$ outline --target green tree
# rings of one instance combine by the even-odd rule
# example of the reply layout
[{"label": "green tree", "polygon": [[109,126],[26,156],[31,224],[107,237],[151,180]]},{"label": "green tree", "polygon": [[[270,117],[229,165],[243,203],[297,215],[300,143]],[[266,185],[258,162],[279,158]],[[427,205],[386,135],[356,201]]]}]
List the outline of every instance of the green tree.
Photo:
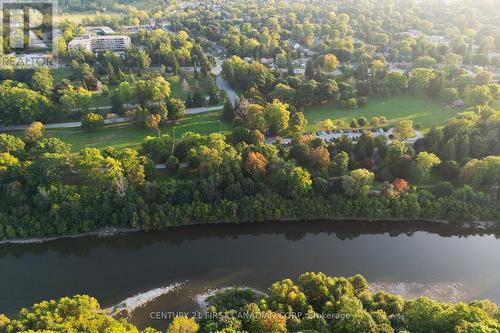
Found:
[{"label": "green tree", "polygon": [[31,79],[31,83],[32,89],[46,96],[50,94],[53,88],[54,80],[52,75],[47,66],[36,67]]},{"label": "green tree", "polygon": [[351,171],[349,175],[343,177],[342,184],[345,191],[347,195],[352,196],[364,196],[368,194],[370,187],[373,182],[375,178],[373,173],[365,169],[357,169],[352,171]]},{"label": "green tree", "polygon": [[283,103],[278,100],[275,100],[271,103],[266,105],[264,111],[264,115],[267,124],[271,133],[276,135],[282,133],[287,129],[290,115],[290,113],[288,110],[288,105]]},{"label": "green tree", "polygon": [[167,100],[168,118],[170,120],[176,120],[174,121],[181,119],[185,116],[186,111],[186,107],[183,101],[177,98],[171,98]]},{"label": "green tree", "polygon": [[25,142],[19,138],[13,135],[11,135],[4,133],[0,133],[0,152],[5,153],[10,153],[15,154],[20,153],[24,150],[25,146]]}]

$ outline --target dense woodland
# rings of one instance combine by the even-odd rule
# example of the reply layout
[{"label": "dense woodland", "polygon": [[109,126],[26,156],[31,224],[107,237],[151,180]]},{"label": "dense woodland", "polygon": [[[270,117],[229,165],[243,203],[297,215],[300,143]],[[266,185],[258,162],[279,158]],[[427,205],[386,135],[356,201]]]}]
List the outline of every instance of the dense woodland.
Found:
[{"label": "dense woodland", "polygon": [[[35,122],[27,131],[24,139],[0,133],[2,199],[0,217],[2,238],[18,238],[86,232],[107,226],[159,229],[174,225],[226,221],[253,221],[289,218],[303,219],[321,217],[418,218],[462,220],[498,220],[500,216],[499,205],[500,158],[492,155],[498,147],[500,121],[473,117],[467,113],[453,120],[443,129],[433,129],[412,148],[398,140],[388,144],[384,138],[365,134],[356,143],[346,136],[328,144],[316,137],[298,135],[286,149],[280,144],[264,144],[262,134],[249,132],[248,137],[238,138],[233,134],[231,142],[220,134],[202,135],[188,132],[176,143],[167,135],[146,138],[140,151],[129,149],[118,150],[111,147],[103,151],[93,148],[85,148],[76,155],[70,153],[70,146],[57,138],[43,137],[43,125]],[[287,114],[286,105],[275,102],[266,106],[264,113],[282,112]],[[469,151],[460,145],[452,151],[449,147],[454,140],[469,140]],[[427,189],[425,185],[431,175],[439,175],[444,180]],[[166,162],[166,170],[155,170],[155,163]]]},{"label": "dense woodland", "polygon": [[[208,309],[196,318],[176,317],[166,329],[167,333],[204,333],[214,332],[235,333],[240,332],[263,333],[308,332],[325,333],[334,332],[357,333],[367,332],[378,333],[416,333],[445,332],[468,333],[478,332],[485,333],[496,333],[500,328],[500,312],[497,306],[489,301],[485,300],[454,304],[440,303],[425,297],[410,300],[383,292],[371,292],[365,279],[360,275],[347,278],[339,277],[330,277],[322,273],[305,273],[298,278],[297,282],[287,279],[274,283],[267,291],[267,295],[258,294],[248,289],[230,289],[211,296],[207,299]],[[54,301],[46,301],[36,304],[30,309],[24,309],[11,319],[0,314],[0,333],[29,332],[105,332],[158,333],[162,332],[148,327],[141,331],[126,321],[113,319],[101,310],[97,300],[88,296],[75,296]]]}]

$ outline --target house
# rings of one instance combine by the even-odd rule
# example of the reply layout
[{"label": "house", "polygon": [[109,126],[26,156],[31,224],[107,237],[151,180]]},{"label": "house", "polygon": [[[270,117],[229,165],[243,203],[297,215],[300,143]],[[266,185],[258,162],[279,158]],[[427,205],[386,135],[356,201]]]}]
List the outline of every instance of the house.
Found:
[{"label": "house", "polygon": [[260,61],[262,64],[271,66],[274,65],[274,59],[272,58],[260,58]]}]

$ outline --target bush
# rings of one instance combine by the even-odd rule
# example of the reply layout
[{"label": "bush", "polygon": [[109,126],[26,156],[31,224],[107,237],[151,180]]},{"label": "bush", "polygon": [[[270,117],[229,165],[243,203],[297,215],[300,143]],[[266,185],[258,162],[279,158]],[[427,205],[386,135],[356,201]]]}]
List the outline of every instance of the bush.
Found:
[{"label": "bush", "polygon": [[432,192],[436,197],[441,198],[449,196],[454,193],[454,188],[452,184],[449,182],[439,182],[435,187]]},{"label": "bush", "polygon": [[357,123],[360,127],[363,127],[367,125],[368,123],[367,118],[363,117],[359,117],[361,118],[358,118]]},{"label": "bush", "polygon": [[168,171],[173,173],[178,171],[179,167],[179,162],[178,158],[172,155],[170,156],[169,156],[166,162],[166,168]]},{"label": "bush", "polygon": [[354,98],[349,98],[346,102],[346,106],[349,108],[354,109],[358,107],[358,103],[356,99]]},{"label": "bush", "polygon": [[357,105],[359,106],[363,106],[367,104],[368,102],[368,101],[367,97],[360,97],[358,98],[357,99]]},{"label": "bush", "polygon": [[84,115],[81,121],[82,123],[82,127],[86,129],[92,130],[103,127],[104,125],[104,119],[101,115],[94,113],[91,113]]},{"label": "bush", "polygon": [[442,88],[440,92],[440,98],[443,102],[448,103],[453,103],[458,97],[458,93],[457,89],[453,88]]}]

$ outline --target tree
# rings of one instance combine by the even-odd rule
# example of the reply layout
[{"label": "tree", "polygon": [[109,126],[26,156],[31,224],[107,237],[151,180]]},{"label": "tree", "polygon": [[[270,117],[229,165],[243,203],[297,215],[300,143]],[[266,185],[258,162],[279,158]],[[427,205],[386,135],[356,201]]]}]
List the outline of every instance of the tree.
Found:
[{"label": "tree", "polygon": [[258,146],[263,145],[265,142],[265,137],[261,131],[257,129],[251,129],[249,133],[247,139],[247,143],[250,144]]},{"label": "tree", "polygon": [[305,72],[305,76],[307,79],[311,79],[314,78],[315,74],[314,66],[312,61],[313,60],[309,59],[306,64]]},{"label": "tree", "polygon": [[432,80],[436,79],[436,73],[432,69],[424,68],[417,68],[412,70],[410,74],[410,78],[409,83],[410,87],[415,91],[422,90],[427,90],[430,85]]},{"label": "tree", "polygon": [[226,98],[225,101],[223,109],[223,118],[227,120],[232,120],[234,117],[234,108],[229,98]]},{"label": "tree", "polygon": [[440,304],[426,297],[421,297],[408,303],[405,308],[404,315],[408,322],[408,327],[412,332],[419,333],[430,332],[435,331],[437,327],[439,327],[443,313],[443,309]]},{"label": "tree", "polygon": [[491,36],[485,36],[481,41],[480,45],[479,52],[488,55],[495,47],[495,38]]},{"label": "tree", "polygon": [[325,54],[323,58],[323,66],[325,71],[327,72],[331,72],[335,70],[339,62],[336,56],[332,54]]},{"label": "tree", "polygon": [[32,143],[38,140],[44,136],[44,132],[45,128],[43,124],[40,122],[34,122],[30,124],[30,125],[25,131],[25,141],[28,143]]},{"label": "tree", "polygon": [[183,101],[177,98],[169,98],[167,102],[168,115],[168,119],[176,121],[183,118],[185,115],[186,111],[186,107]]},{"label": "tree", "polygon": [[101,115],[94,113],[90,113],[85,115],[82,119],[82,127],[89,130],[94,130],[98,128],[100,128],[104,126],[104,119]]},{"label": "tree", "polygon": [[7,152],[0,152],[0,172],[2,172],[6,171],[9,167],[14,166],[18,166],[19,164],[19,159]]},{"label": "tree", "polygon": [[339,176],[344,176],[346,175],[348,171],[349,161],[349,155],[346,151],[342,151],[340,152],[334,156],[333,163],[333,171],[334,175]]},{"label": "tree", "polygon": [[368,119],[367,121],[366,117],[361,117],[357,119],[357,122],[358,126],[363,127],[367,125],[368,123]]},{"label": "tree", "polygon": [[15,154],[20,153],[24,150],[25,146],[25,142],[21,139],[13,135],[9,135],[5,133],[1,133],[0,136],[0,152],[10,153]]},{"label": "tree", "polygon": [[180,316],[175,318],[169,326],[166,332],[169,333],[194,333],[198,332],[199,328],[199,326],[193,318],[183,317],[184,316]]},{"label": "tree", "polygon": [[169,172],[174,173],[178,171],[179,167],[179,162],[178,158],[173,155],[171,155],[167,158],[166,163],[166,168]]},{"label": "tree", "polygon": [[397,72],[391,72],[386,75],[382,80],[380,84],[380,88],[382,93],[386,95],[392,95],[401,94],[407,88],[408,80],[404,74]]},{"label": "tree", "polygon": [[458,68],[462,65],[463,60],[462,56],[459,55],[454,53],[450,53],[446,54],[442,62],[446,65],[446,69],[450,72]]},{"label": "tree", "polygon": [[289,125],[297,132],[301,132],[306,128],[308,123],[307,120],[302,112],[295,112],[291,117],[289,121]]},{"label": "tree", "polygon": [[261,153],[257,152],[250,152],[245,160],[243,167],[244,167],[245,171],[252,175],[253,174],[264,175],[266,171],[267,164],[267,160]]},{"label": "tree", "polygon": [[486,86],[475,86],[469,93],[466,97],[467,104],[471,105],[472,106],[487,105],[491,103],[493,99],[491,95],[490,89]]},{"label": "tree", "polygon": [[492,82],[493,76],[491,72],[489,71],[483,70],[479,70],[476,75],[475,80],[478,85],[486,85]]},{"label": "tree", "polygon": [[158,133],[158,137],[162,136],[161,135],[161,132],[159,126],[159,125],[161,121],[161,116],[159,115],[151,115],[145,120],[145,124],[149,129],[156,130]]},{"label": "tree", "polygon": [[153,106],[158,103],[163,103],[170,95],[171,91],[169,82],[168,82],[163,77],[159,76],[148,80],[141,80],[136,83],[136,93],[139,104],[144,107],[150,105],[148,106]]},{"label": "tree", "polygon": [[130,101],[132,98],[132,88],[131,88],[129,83],[125,81],[120,83],[116,91],[116,93],[119,97],[122,103],[126,103]]},{"label": "tree", "polygon": [[125,56],[127,63],[131,69],[135,67],[138,70],[142,72],[147,68],[149,67],[151,63],[151,59],[145,50],[139,49],[135,47],[132,47],[125,50]]},{"label": "tree", "polygon": [[436,66],[437,62],[435,59],[429,56],[423,56],[418,58],[417,58],[414,65],[417,68],[432,68]]},{"label": "tree", "polygon": [[463,183],[469,184],[476,189],[485,188],[489,191],[493,189],[494,193],[500,194],[499,186],[500,184],[500,156],[488,156],[482,159],[473,159],[466,163],[461,172],[460,176]]},{"label": "tree", "polygon": [[441,160],[437,156],[432,153],[422,152],[418,154],[414,164],[410,167],[410,180],[416,184],[420,184],[426,180],[429,176],[432,168],[440,164]]},{"label": "tree", "polygon": [[266,105],[264,112],[264,116],[270,132],[275,135],[282,133],[286,128],[287,130],[290,113],[288,110],[288,104],[285,104],[276,99],[271,103]]},{"label": "tree", "polygon": [[448,103],[452,103],[458,99],[458,92],[456,88],[442,88],[440,92],[440,99],[444,102],[450,104]]},{"label": "tree", "polygon": [[41,67],[37,67],[34,72],[31,79],[31,83],[32,89],[46,96],[50,94],[53,88],[54,80],[52,75],[50,71],[45,65]]},{"label": "tree", "polygon": [[29,89],[23,84],[17,83],[13,81],[7,80],[0,83],[0,122],[3,124],[17,124],[28,123],[37,120],[50,120],[54,117],[53,106],[49,99],[45,96],[35,91]]},{"label": "tree", "polygon": [[330,159],[330,155],[327,149],[323,147],[318,147],[313,150],[312,151],[310,155],[310,161],[313,168],[321,172],[327,170],[327,169],[330,165],[331,160]]},{"label": "tree", "polygon": [[126,321],[115,319],[102,310],[96,299],[89,296],[82,295],[78,295],[70,298],[65,297],[58,300],[44,301],[34,305],[29,309],[25,309],[8,322],[6,327],[0,319],[0,332],[6,332],[12,330],[22,332],[91,332],[95,331],[97,327],[103,332],[111,332],[138,333],[138,329]]},{"label": "tree", "polygon": [[335,127],[333,121],[330,119],[324,119],[321,124],[321,128],[326,131],[330,131],[334,129]]},{"label": "tree", "polygon": [[409,187],[409,185],[407,181],[403,179],[397,178],[395,178],[392,184],[394,189],[397,193],[403,193],[407,191]]},{"label": "tree", "polygon": [[288,164],[276,170],[275,170],[271,178],[271,181],[273,185],[281,194],[294,197],[299,197],[308,193],[312,188],[312,181],[309,172],[301,167]]},{"label": "tree", "polygon": [[394,128],[393,132],[395,137],[396,137],[403,140],[414,136],[413,123],[413,121],[409,120],[404,120],[399,122],[398,122]]},{"label": "tree", "polygon": [[342,184],[345,191],[347,195],[352,196],[363,196],[367,195],[370,189],[370,186],[373,182],[375,178],[373,173],[365,169],[358,169],[351,171],[349,175],[343,177]]},{"label": "tree", "polygon": [[45,153],[52,153],[66,155],[70,153],[71,149],[71,145],[64,142],[58,138],[50,137],[48,138],[43,138],[36,141],[32,146],[30,152],[36,155],[41,155]]},{"label": "tree", "polygon": [[217,86],[215,82],[215,80],[213,76],[210,76],[208,84],[208,89],[207,89],[209,97],[209,104],[212,105],[217,105],[219,102],[218,91]]}]

